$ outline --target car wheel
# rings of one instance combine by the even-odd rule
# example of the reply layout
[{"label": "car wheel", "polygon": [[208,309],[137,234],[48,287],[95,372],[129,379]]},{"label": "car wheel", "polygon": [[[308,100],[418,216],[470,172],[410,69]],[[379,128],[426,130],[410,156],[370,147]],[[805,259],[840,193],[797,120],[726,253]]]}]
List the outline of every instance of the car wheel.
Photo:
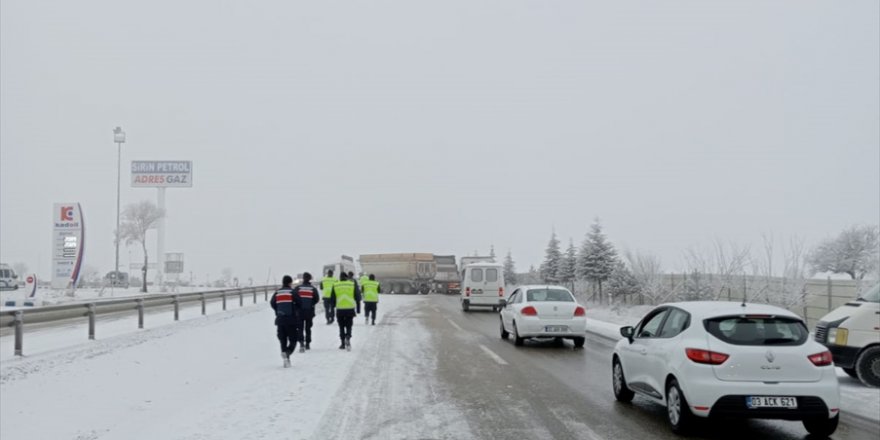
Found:
[{"label": "car wheel", "polygon": [[858,379],[858,375],[856,369],[854,368],[842,368],[845,373],[851,377]]},{"label": "car wheel", "polygon": [[820,418],[804,420],[803,424],[806,430],[813,436],[820,438],[827,438],[836,431],[839,421],[839,415],[836,415],[832,418]]},{"label": "car wheel", "polygon": [[666,395],[667,417],[673,431],[677,434],[683,434],[688,432],[693,423],[693,416],[690,410],[685,397],[674,378],[667,386]]},{"label": "car wheel", "polygon": [[577,338],[573,338],[574,347],[577,348],[583,348],[585,344],[585,337],[575,337]]},{"label": "car wheel", "polygon": [[469,304],[466,302],[462,302],[462,309],[464,312],[468,312],[469,310]]},{"label": "car wheel", "polygon": [[613,364],[613,389],[615,397],[618,401],[626,403],[631,402],[634,397],[634,392],[627,387],[625,376],[621,364],[617,358],[615,358]]},{"label": "car wheel", "polygon": [[863,351],[858,358],[856,364],[855,368],[857,372],[859,380],[863,382],[866,385],[874,387],[880,387],[880,346],[873,346]]},{"label": "car wheel", "polygon": [[523,338],[519,336],[518,329],[515,322],[513,322],[514,338],[514,344],[517,346],[523,346],[524,344],[524,338]]},{"label": "car wheel", "polygon": [[505,340],[508,339],[509,334],[504,327],[503,320],[499,320],[501,321],[500,326],[500,332],[501,338]]}]

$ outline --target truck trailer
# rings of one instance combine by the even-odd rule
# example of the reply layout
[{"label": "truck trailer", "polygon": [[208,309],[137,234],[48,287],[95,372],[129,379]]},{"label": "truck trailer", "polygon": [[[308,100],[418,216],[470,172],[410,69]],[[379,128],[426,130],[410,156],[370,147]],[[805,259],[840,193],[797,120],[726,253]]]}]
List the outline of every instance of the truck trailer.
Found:
[{"label": "truck trailer", "polygon": [[360,256],[359,261],[362,271],[366,274],[373,274],[382,287],[382,291],[386,293],[423,294],[428,294],[433,285],[437,266],[432,253],[392,253],[390,254],[369,254]]},{"label": "truck trailer", "polygon": [[436,265],[436,271],[434,289],[435,293],[452,294],[459,294],[460,290],[461,282],[460,276],[456,262],[456,257],[453,255],[435,255],[434,258]]}]

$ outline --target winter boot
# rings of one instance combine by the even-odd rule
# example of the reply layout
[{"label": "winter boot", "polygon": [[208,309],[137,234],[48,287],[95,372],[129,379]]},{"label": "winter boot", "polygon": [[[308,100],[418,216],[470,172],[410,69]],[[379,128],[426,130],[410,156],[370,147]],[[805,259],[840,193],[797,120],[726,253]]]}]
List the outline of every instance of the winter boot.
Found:
[{"label": "winter boot", "polygon": [[340,350],[342,350],[346,348],[346,346],[345,341],[342,341],[340,346],[339,347]]},{"label": "winter boot", "polygon": [[291,355],[287,352],[282,352],[281,354],[283,361],[283,367],[286,368],[290,367],[291,365],[289,356]]},{"label": "winter boot", "polygon": [[365,325],[368,325],[369,323],[369,318],[367,315],[365,318]]},{"label": "winter boot", "polygon": [[372,323],[372,325],[376,325],[375,320],[373,320]]},{"label": "winter boot", "polygon": [[346,338],[345,343],[345,348],[347,351],[351,351],[351,347],[350,338]]},{"label": "winter boot", "polygon": [[300,346],[299,352],[301,353],[305,353],[305,346],[304,344]]},{"label": "winter boot", "polygon": [[310,342],[306,342],[305,347],[306,350],[310,350]]}]

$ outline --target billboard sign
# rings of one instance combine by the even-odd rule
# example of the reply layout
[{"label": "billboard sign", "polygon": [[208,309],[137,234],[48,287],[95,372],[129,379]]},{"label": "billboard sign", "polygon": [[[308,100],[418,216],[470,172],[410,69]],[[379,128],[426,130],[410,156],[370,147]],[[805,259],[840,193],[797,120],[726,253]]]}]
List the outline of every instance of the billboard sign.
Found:
[{"label": "billboard sign", "polygon": [[131,177],[132,187],[192,187],[192,161],[132,161],[131,166]]},{"label": "billboard sign", "polygon": [[84,248],[84,225],[81,207],[79,203],[55,203],[53,207],[53,217],[52,288],[59,289],[75,288],[79,278],[82,264]]}]

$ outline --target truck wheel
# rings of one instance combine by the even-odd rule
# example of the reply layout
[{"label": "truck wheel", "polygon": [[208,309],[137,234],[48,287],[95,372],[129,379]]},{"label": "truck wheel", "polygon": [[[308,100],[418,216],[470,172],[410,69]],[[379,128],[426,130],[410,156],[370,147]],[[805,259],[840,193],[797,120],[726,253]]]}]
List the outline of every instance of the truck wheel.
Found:
[{"label": "truck wheel", "polygon": [[880,346],[872,346],[863,351],[858,358],[856,364],[855,368],[858,374],[858,377],[865,385],[873,387],[880,387]]}]

